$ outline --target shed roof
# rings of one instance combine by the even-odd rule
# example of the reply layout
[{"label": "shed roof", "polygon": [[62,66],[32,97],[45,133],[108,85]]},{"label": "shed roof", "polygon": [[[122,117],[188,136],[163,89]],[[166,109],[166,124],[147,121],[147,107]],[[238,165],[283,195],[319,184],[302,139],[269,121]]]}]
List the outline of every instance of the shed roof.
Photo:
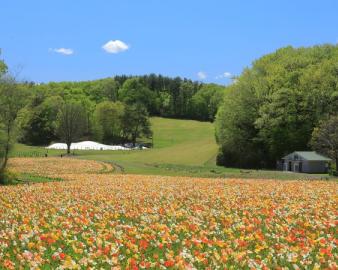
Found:
[{"label": "shed roof", "polygon": [[290,155],[295,154],[299,155],[300,156],[304,159],[310,161],[331,161],[331,159],[324,156],[314,151],[296,151],[284,157],[283,158],[283,159],[287,159]]}]

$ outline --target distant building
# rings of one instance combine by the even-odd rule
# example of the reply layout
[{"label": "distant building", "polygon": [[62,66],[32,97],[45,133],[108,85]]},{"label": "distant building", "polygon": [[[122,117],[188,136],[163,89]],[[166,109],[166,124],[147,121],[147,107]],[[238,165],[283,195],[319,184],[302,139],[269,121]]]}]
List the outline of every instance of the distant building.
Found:
[{"label": "distant building", "polygon": [[301,172],[306,173],[328,173],[329,165],[332,160],[328,158],[313,151],[296,151],[282,158],[282,162],[281,167],[283,171]]}]

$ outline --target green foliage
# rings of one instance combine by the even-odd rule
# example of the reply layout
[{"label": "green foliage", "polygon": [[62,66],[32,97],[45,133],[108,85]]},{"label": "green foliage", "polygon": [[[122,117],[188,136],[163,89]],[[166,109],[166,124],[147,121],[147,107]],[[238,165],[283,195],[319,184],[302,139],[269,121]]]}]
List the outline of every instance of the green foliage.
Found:
[{"label": "green foliage", "polygon": [[312,147],[317,150],[317,151],[326,155],[335,161],[335,167],[337,172],[338,168],[338,115],[334,115],[329,118],[322,121],[321,122],[318,127],[313,130],[311,142]]},{"label": "green foliage", "polygon": [[95,137],[99,140],[105,143],[111,143],[116,144],[121,142],[122,138],[121,139],[122,134],[121,129],[121,123],[125,108],[124,104],[120,102],[115,102],[105,101],[98,104],[96,107],[93,118],[94,123],[94,129]]},{"label": "green foliage", "polygon": [[86,123],[84,135],[88,139],[97,137],[99,132],[98,126],[95,122],[94,112],[97,104],[107,101],[115,102],[119,101],[125,104],[130,104],[141,103],[144,105],[151,116],[157,115],[166,117],[195,119],[206,121],[212,121],[222,98],[225,87],[214,85],[205,85],[185,79],[164,77],[160,75],[151,74],[143,76],[125,76],[125,75],[93,81],[71,82],[54,82],[36,85],[32,84],[25,84],[24,87],[29,89],[30,96],[26,99],[25,110],[20,117],[20,126],[24,127],[20,138],[20,142],[28,144],[39,145],[44,145],[56,140],[60,140],[55,131],[55,121],[54,106],[48,106],[45,102],[46,99],[54,98],[62,100],[66,102],[76,102],[81,103],[85,110],[86,118]]},{"label": "green foliage", "polygon": [[86,97],[96,104],[106,101],[119,101],[129,103],[141,102],[145,105],[150,115],[158,115],[176,118],[198,118],[192,115],[189,107],[192,96],[200,90],[202,84],[185,79],[165,77],[161,75],[150,74],[142,76],[125,76],[125,75],[93,81],[71,82],[54,82],[37,86],[35,88],[43,90],[45,95],[59,95],[66,100],[73,96],[77,100]]},{"label": "green foliage", "polygon": [[222,102],[224,95],[225,87],[219,85],[213,84],[206,84],[201,87],[196,94],[192,97],[190,107],[190,115],[193,119],[209,121],[213,121],[219,107]]},{"label": "green foliage", "polygon": [[76,102],[66,102],[61,106],[59,111],[57,115],[57,132],[62,141],[64,141],[67,145],[67,153],[70,154],[70,147],[72,142],[79,140],[84,133],[86,125],[86,115],[85,110],[81,104]]},{"label": "green foliage", "polygon": [[151,126],[146,108],[143,104],[137,103],[125,107],[124,112],[121,119],[121,127],[122,135],[125,141],[129,140],[135,145],[137,138],[143,137],[146,138],[151,138],[152,135]]},{"label": "green foliage", "polygon": [[54,82],[36,85],[32,84],[23,84],[24,89],[29,87],[30,96],[26,98],[25,108],[20,115],[20,119],[19,123],[22,128],[22,132],[20,138],[20,142],[32,145],[46,145],[53,141],[57,141],[61,139],[59,135],[56,131],[56,115],[55,110],[57,110],[61,101],[80,103],[85,110],[86,120],[83,137],[89,139],[102,140],[106,142],[114,142],[121,141],[121,136],[103,135],[102,124],[96,122],[97,117],[96,107],[103,102],[121,102],[128,105],[139,103],[144,105],[150,116],[161,116],[175,118],[194,119],[206,121],[213,121],[215,114],[222,99],[225,88],[214,84],[209,85],[205,85],[185,79],[164,77],[160,75],[151,74],[143,76],[119,76],[93,81],[71,82]]},{"label": "green foliage", "polygon": [[102,81],[102,89],[105,99],[106,97],[109,101],[116,102],[118,99],[118,92],[120,88],[120,87],[119,83],[112,78],[108,78],[108,79]]},{"label": "green foliage", "polygon": [[249,167],[259,167],[259,156],[262,150],[262,149],[258,142],[254,142],[253,140],[257,135],[257,131],[254,124],[257,116],[257,99],[253,93],[253,89],[249,85],[250,78],[249,78],[240,84],[231,86],[226,93],[222,106],[217,114],[216,129],[216,141],[220,144],[221,148],[223,164],[227,164],[228,166]]},{"label": "green foliage", "polygon": [[56,125],[57,115],[63,102],[62,98],[59,96],[52,96],[46,98],[42,103],[37,106],[28,106],[23,110],[21,112],[20,118],[20,122],[22,133],[20,140],[30,145],[47,145],[52,141],[57,139]]},{"label": "green foliage", "polygon": [[[298,173],[285,173],[273,170],[269,171],[265,170],[246,170],[234,168],[227,168],[216,166],[214,162],[217,151],[217,146],[213,137],[214,129],[212,123],[189,120],[182,120],[154,117],[149,120],[151,121],[153,132],[154,148],[140,151],[103,151],[85,150],[76,152],[77,158],[110,162],[114,161],[115,173],[126,172],[124,173],[182,176],[235,178],[284,179],[301,179],[303,180],[327,178],[327,175],[313,175]],[[32,152],[39,153],[42,157],[46,151],[44,148],[21,145],[16,145],[12,152],[13,155],[20,156],[31,156]],[[49,150],[49,156],[60,156],[63,150]],[[24,176],[22,180],[28,179]]]},{"label": "green foliage", "polygon": [[12,172],[5,169],[6,170],[1,171],[0,174],[1,184],[4,185],[11,185],[16,183],[18,179],[18,175]]},{"label": "green foliage", "polygon": [[4,172],[6,168],[9,155],[12,145],[16,140],[17,135],[18,131],[17,124],[17,118],[21,109],[24,105],[24,100],[26,95],[24,87],[17,84],[13,77],[7,76],[2,76],[0,79],[0,145],[0,184],[3,184],[5,180],[4,177]]},{"label": "green foliage", "polygon": [[252,68],[246,69],[233,85],[229,87],[217,116],[216,135],[222,153],[221,164],[229,166],[252,167],[274,167],[277,160],[287,153],[297,150],[309,150],[309,144],[314,127],[329,114],[337,114],[338,110],[337,102],[338,68],[337,64],[338,58],[338,46],[325,45],[308,48],[295,49],[291,47],[284,48],[263,57],[254,62]]},{"label": "green foliage", "polygon": [[[7,66],[3,60],[0,60],[0,76],[2,76],[2,74],[5,74],[7,70]],[[1,49],[0,51],[0,56],[1,54]]]},{"label": "green foliage", "polygon": [[125,81],[122,87],[119,91],[119,96],[121,101],[129,105],[138,103],[142,104],[150,111],[154,111],[155,101],[155,94],[143,84],[139,78],[132,78]]},{"label": "green foliage", "polygon": [[6,137],[6,133],[4,129],[4,126],[1,122],[0,124],[0,160],[2,161],[5,155],[6,147],[6,141],[7,141]]}]

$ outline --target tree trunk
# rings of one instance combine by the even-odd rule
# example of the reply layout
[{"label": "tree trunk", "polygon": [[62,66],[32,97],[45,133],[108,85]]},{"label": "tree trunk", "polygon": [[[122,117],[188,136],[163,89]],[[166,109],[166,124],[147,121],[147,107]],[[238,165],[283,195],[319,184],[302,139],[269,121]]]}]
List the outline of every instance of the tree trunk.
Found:
[{"label": "tree trunk", "polygon": [[6,168],[8,162],[8,158],[10,147],[10,129],[8,126],[7,131],[7,137],[5,149],[3,160],[0,169],[0,184],[4,184],[4,172]]},{"label": "tree trunk", "polygon": [[5,165],[4,159],[1,165],[0,172],[0,185],[4,185],[5,184],[4,173],[5,166],[4,163]]},{"label": "tree trunk", "polygon": [[70,155],[71,151],[70,146],[71,148],[71,143],[67,143],[67,154]]}]

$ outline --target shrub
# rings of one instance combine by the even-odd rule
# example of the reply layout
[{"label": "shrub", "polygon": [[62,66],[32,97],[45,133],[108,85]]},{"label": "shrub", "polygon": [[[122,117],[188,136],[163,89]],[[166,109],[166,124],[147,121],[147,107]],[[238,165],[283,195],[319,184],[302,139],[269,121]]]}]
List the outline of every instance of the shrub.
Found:
[{"label": "shrub", "polygon": [[9,185],[14,184],[18,181],[18,177],[17,174],[14,173],[7,170],[4,171],[4,172],[0,174],[0,183],[2,183],[4,185]]}]

